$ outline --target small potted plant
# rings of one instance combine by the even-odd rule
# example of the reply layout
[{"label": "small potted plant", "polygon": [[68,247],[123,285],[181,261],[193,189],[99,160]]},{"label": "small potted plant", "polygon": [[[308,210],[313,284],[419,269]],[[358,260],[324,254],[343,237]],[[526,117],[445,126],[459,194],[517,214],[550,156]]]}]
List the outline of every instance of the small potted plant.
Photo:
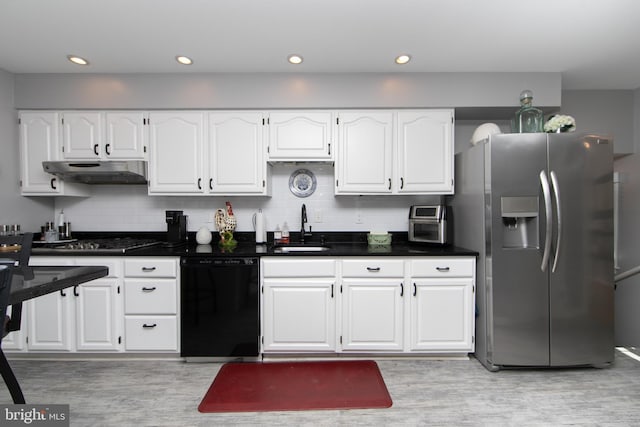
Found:
[{"label": "small potted plant", "polygon": [[555,133],[570,132],[575,131],[576,125],[575,120],[572,116],[566,115],[552,115],[544,125],[544,131],[548,133]]}]

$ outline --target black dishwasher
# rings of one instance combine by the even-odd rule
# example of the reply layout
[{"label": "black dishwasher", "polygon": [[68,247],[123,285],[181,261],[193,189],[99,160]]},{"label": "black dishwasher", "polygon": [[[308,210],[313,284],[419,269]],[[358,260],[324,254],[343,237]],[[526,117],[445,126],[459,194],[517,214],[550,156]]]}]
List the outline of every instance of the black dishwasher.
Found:
[{"label": "black dishwasher", "polygon": [[197,256],[181,258],[181,356],[187,358],[226,358],[257,357],[259,353],[259,257],[223,257]]}]

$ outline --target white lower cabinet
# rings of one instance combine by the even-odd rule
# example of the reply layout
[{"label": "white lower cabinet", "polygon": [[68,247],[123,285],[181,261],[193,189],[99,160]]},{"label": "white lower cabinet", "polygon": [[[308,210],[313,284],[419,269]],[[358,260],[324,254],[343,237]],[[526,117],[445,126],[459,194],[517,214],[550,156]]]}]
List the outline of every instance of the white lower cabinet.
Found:
[{"label": "white lower cabinet", "polygon": [[432,260],[411,260],[412,276],[410,307],[410,351],[446,352],[459,351],[474,352],[475,306],[475,258],[437,258]]},{"label": "white lower cabinet", "polygon": [[72,351],[73,324],[75,320],[74,313],[74,307],[71,303],[71,297],[68,290],[60,293],[54,293],[42,296],[29,301],[23,305],[23,317],[25,308],[28,316],[26,342],[27,340],[27,351]]},{"label": "white lower cabinet", "polygon": [[75,304],[76,308],[76,350],[81,351],[85,350],[92,351],[112,351],[119,350],[122,336],[120,323],[121,313],[120,287],[118,278],[102,278],[77,287]]},{"label": "white lower cabinet", "polygon": [[375,257],[366,259],[342,260],[343,276],[341,287],[342,322],[341,349],[345,351],[403,351],[403,329],[404,263],[403,259],[391,260],[386,260]]},{"label": "white lower cabinet", "polygon": [[263,284],[263,301],[268,310],[264,312],[263,325],[263,332],[264,340],[263,347],[265,352],[275,351],[320,352],[335,351],[335,287],[333,280],[291,279],[269,279],[265,278]]},{"label": "white lower cabinet", "polygon": [[292,352],[305,353],[336,352],[335,330],[336,326],[336,263],[335,259],[320,259],[298,258],[294,261],[283,258],[262,258],[262,320],[263,352],[268,353],[281,353]]},{"label": "white lower cabinet", "polygon": [[466,354],[474,351],[475,257],[368,257],[360,258],[264,257],[262,261],[262,328],[264,353],[341,353],[410,354]]},{"label": "white lower cabinet", "polygon": [[178,270],[178,259],[162,257],[125,258],[124,264],[125,276],[124,280],[125,334],[125,351],[132,351],[176,352],[179,350],[178,329],[178,295],[179,291]]},{"label": "white lower cabinet", "polygon": [[122,339],[122,305],[119,275],[121,271],[121,261],[116,258],[99,258],[79,257],[73,258],[51,257],[31,257],[30,265],[50,266],[59,265],[105,265],[109,267],[109,275],[103,278],[27,301],[24,308],[27,314],[26,329],[26,350],[31,351],[71,352],[76,351],[108,352],[120,350]]},{"label": "white lower cabinet", "polygon": [[[26,346],[26,333],[23,329],[19,329],[21,330],[11,332],[6,336],[2,340],[1,344],[3,351],[11,352],[12,351],[21,351],[25,350]],[[8,306],[6,316],[12,316],[12,307]],[[25,312],[23,307],[23,317]],[[24,320],[22,320],[22,324],[24,324]]]},{"label": "white lower cabinet", "polygon": [[178,257],[53,257],[32,256],[29,264],[33,266],[87,265],[109,266],[108,276],[27,301],[23,306],[21,330],[13,332],[3,339],[3,348],[9,352],[82,352],[103,353],[129,351],[142,351],[175,353],[179,351],[178,320],[178,301],[179,287]]},{"label": "white lower cabinet", "polygon": [[159,316],[145,315],[141,316],[133,315],[127,315],[125,319],[126,351],[178,351],[177,338],[178,328],[176,316]]}]

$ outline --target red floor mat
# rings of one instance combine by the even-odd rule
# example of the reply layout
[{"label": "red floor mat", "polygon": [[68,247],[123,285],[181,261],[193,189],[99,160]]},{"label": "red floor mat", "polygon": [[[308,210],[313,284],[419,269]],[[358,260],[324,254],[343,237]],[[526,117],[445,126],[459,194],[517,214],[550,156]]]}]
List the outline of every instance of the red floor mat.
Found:
[{"label": "red floor mat", "polygon": [[376,362],[372,361],[323,361],[317,362],[232,363],[227,363],[221,368],[198,408],[199,412],[240,412],[285,411],[331,409],[380,408],[390,407],[392,402]]}]

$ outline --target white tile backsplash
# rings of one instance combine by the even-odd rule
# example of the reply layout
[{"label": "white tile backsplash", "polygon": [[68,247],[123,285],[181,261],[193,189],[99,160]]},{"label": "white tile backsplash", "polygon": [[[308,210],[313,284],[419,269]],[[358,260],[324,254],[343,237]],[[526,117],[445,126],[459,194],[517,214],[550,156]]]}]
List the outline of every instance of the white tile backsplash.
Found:
[{"label": "white tile backsplash", "polygon": [[[84,198],[56,198],[55,204],[56,220],[60,210],[64,208],[65,220],[70,222],[73,231],[166,231],[165,210],[183,210],[188,217],[188,231],[196,231],[204,224],[214,231],[213,215],[217,208],[224,208],[226,201],[230,201],[239,224],[236,231],[253,231],[252,216],[259,209],[263,210],[268,231],[272,231],[276,225],[282,226],[285,220],[291,231],[298,231],[300,227],[301,205],[306,204],[309,223],[315,231],[406,231],[409,206],[416,204],[440,203],[440,196],[335,196],[333,189],[334,178],[332,165],[308,163],[279,163],[272,166],[272,197],[238,196],[147,196],[147,186],[135,185],[92,186],[92,197]],[[316,175],[318,189],[308,198],[298,198],[289,191],[289,178],[292,172],[300,168],[308,169]]]}]

